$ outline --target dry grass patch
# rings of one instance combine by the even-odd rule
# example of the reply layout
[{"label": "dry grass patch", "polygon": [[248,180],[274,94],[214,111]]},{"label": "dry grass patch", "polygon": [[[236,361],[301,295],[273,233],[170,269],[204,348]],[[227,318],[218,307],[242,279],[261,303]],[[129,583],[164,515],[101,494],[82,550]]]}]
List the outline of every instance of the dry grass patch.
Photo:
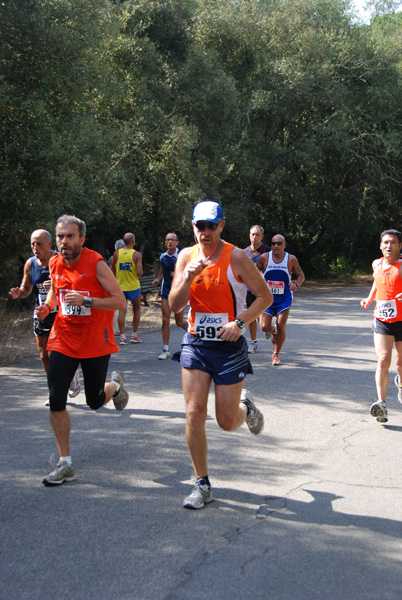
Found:
[{"label": "dry grass patch", "polygon": [[0,303],[0,323],[2,334],[2,343],[0,346],[0,366],[6,366],[31,356],[37,352],[36,342],[33,333],[33,324],[32,313],[30,309],[26,309],[18,310],[19,306],[13,306],[12,310],[7,309],[7,301],[1,298]]},{"label": "dry grass patch", "polygon": [[[0,367],[8,366],[21,360],[32,357],[38,353],[33,328],[32,310],[30,308],[22,307],[18,301],[10,305],[3,297],[0,301],[0,323],[2,334],[2,343],[0,346]],[[139,329],[140,333],[160,328],[162,319],[161,314],[161,302],[159,298],[149,302],[149,307],[141,306],[141,319]],[[132,320],[132,312],[130,303],[127,319],[127,328],[131,328]]]},{"label": "dry grass patch", "polygon": [[[10,303],[4,298],[0,298],[0,324],[2,328],[3,338],[0,348],[0,366],[6,366],[32,356],[38,352],[32,329],[32,310],[26,307],[22,308],[19,301],[12,304],[10,309]],[[315,281],[309,280],[304,283],[302,292],[312,294],[340,289],[356,285],[370,285],[373,277],[367,276],[360,277]],[[144,332],[161,328],[162,319],[161,310],[161,298],[154,295],[149,301],[149,307],[141,306],[141,318],[139,328],[140,336]],[[130,332],[132,325],[132,310],[130,302],[126,323],[126,333]],[[172,313],[171,318],[171,324],[174,325],[174,317]]]}]

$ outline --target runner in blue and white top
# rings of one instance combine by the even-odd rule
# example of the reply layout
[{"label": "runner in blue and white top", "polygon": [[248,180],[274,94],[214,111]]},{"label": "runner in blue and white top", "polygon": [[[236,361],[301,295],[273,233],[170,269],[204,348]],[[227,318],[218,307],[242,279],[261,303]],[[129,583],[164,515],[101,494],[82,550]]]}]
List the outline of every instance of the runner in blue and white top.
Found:
[{"label": "runner in blue and white top", "polygon": [[[162,299],[167,299],[170,291],[175,267],[180,250],[176,247],[174,250],[173,254],[169,254],[169,249],[161,253],[159,257],[161,268],[163,275],[161,286],[161,295]],[[173,246],[178,242],[178,240],[174,241],[168,236],[172,236],[174,234],[169,234],[165,241],[166,245]]]},{"label": "runner in blue and white top", "polygon": [[[179,252],[178,246],[179,240],[175,232],[169,232],[165,238],[165,243],[167,250],[161,253],[159,257],[161,267],[157,276],[151,284],[155,287],[159,285],[161,281],[162,313],[162,325],[161,329],[162,333],[163,345],[162,352],[157,358],[164,361],[170,357],[169,347],[170,331],[170,318],[171,312],[168,301],[168,296],[170,292],[174,272]],[[186,332],[187,328],[187,323],[184,319],[184,309],[175,315],[176,325],[183,328]]]},{"label": "runner in blue and white top", "polygon": [[[21,285],[10,289],[9,296],[13,299],[26,298],[33,292],[35,296],[35,308],[44,304],[51,285],[49,269],[49,262],[51,257],[58,253],[51,249],[52,243],[52,236],[47,230],[41,229],[37,229],[31,235],[31,247],[34,255],[25,262],[23,278]],[[57,305],[48,315],[46,318],[40,321],[34,312],[33,316],[34,320],[34,333],[41,360],[46,373],[48,372],[49,360],[49,354],[47,350],[47,343],[58,309]],[[70,386],[69,395],[72,399],[80,393],[80,383],[77,369]],[[45,405],[50,405],[47,401]]]},{"label": "runner in blue and white top", "polygon": [[[261,257],[257,264],[274,297],[274,301],[270,307],[260,316],[260,325],[262,330],[271,337],[272,342],[274,345],[274,352],[272,356],[272,364],[275,366],[281,364],[279,353],[286,339],[286,325],[290,309],[293,299],[293,293],[301,286],[305,279],[304,273],[300,267],[296,257],[285,252],[286,244],[285,238],[282,235],[278,234],[272,237],[271,246],[272,250]],[[292,274],[296,275],[297,279],[292,282]],[[274,327],[272,321],[273,317],[276,317],[276,322]]]},{"label": "runner in blue and white top", "polygon": [[[263,254],[269,252],[271,248],[262,242],[264,235],[264,228],[260,225],[253,225],[250,229],[249,237],[250,239],[250,245],[245,250],[249,258],[256,264]],[[257,319],[249,323],[250,343],[248,349],[248,353],[254,353],[258,350],[257,333]],[[251,306],[255,300],[254,294],[249,290],[247,290],[246,303],[247,309]]]},{"label": "runner in blue and white top", "polygon": [[[43,229],[39,229],[32,232],[30,241],[33,254],[25,263],[23,277],[21,285],[10,289],[9,295],[13,300],[28,297],[33,291],[35,295],[35,307],[44,303],[50,286],[49,263],[50,258],[57,253],[51,249],[52,241],[52,237],[50,233]],[[34,332],[38,349],[43,366],[47,373],[49,361],[48,353],[46,349],[48,337],[54,321],[57,310],[57,307],[41,323],[34,314]]]}]

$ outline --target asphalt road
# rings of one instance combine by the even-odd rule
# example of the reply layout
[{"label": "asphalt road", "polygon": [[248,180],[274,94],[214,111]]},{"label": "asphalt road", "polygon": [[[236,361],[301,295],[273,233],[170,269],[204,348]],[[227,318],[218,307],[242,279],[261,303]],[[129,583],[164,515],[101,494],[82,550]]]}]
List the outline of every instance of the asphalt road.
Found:
[{"label": "asphalt road", "polygon": [[[251,357],[255,372],[246,385],[265,414],[265,434],[255,439],[245,426],[233,433],[222,432],[216,425],[212,395],[206,429],[209,442],[209,469],[215,500],[200,511],[182,509],[182,501],[191,489],[193,475],[184,435],[185,417],[178,362],[156,360],[161,344],[160,331],[144,333],[142,345],[129,345],[112,357],[110,368],[124,371],[130,395],[129,406],[121,413],[106,407],[95,413],[86,407],[82,392],[69,408],[72,424],[72,453],[78,480],[55,488],[44,488],[40,481],[51,469],[48,458],[56,451],[45,405],[47,388],[39,357],[1,370],[1,512],[0,599],[5,600],[196,600],[323,600],[400,600],[402,596],[402,406],[397,401],[393,383],[389,390],[389,423],[381,426],[367,411],[375,398],[374,373],[376,364],[371,331],[371,310],[363,311],[358,303],[370,287],[353,287],[323,291],[301,289],[295,298],[288,324],[288,337],[282,353],[283,366],[271,367],[272,345],[260,334],[259,352]],[[179,349],[182,331],[172,327],[171,349]]]}]

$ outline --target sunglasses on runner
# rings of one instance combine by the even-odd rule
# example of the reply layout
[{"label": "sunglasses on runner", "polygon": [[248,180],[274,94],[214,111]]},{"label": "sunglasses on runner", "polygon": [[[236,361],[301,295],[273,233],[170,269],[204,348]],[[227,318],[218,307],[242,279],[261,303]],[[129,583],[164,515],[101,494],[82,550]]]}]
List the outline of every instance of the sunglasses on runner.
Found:
[{"label": "sunglasses on runner", "polygon": [[219,223],[213,223],[209,221],[198,221],[196,222],[195,223],[195,227],[200,231],[202,231],[206,229],[215,230],[218,228]]},{"label": "sunglasses on runner", "polygon": [[281,241],[273,241],[272,243],[271,241],[271,246],[277,245],[280,246],[284,243]]}]

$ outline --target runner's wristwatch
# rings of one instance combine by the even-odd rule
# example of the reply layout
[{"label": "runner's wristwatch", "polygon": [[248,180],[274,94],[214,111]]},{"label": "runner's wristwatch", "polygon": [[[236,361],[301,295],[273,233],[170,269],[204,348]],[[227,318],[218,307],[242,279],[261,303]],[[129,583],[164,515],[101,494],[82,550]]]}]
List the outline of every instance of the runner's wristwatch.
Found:
[{"label": "runner's wristwatch", "polygon": [[238,318],[235,318],[234,321],[238,326],[241,329],[243,329],[245,324],[243,320]]},{"label": "runner's wristwatch", "polygon": [[84,306],[87,307],[91,307],[93,302],[93,298],[89,296],[84,298]]}]

